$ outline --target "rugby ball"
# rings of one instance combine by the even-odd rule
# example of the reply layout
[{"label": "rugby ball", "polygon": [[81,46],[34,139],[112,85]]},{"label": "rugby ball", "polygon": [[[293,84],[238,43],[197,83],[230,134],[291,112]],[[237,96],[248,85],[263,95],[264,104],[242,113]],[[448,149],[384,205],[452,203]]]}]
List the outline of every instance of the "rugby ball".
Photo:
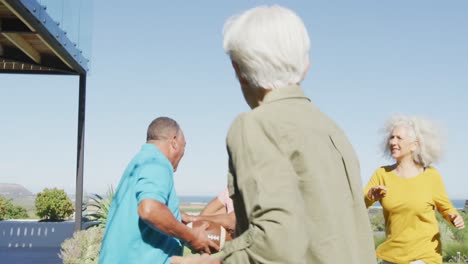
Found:
[{"label": "rugby ball", "polygon": [[206,221],[200,220],[188,223],[187,226],[190,228],[195,228],[199,227],[204,223],[208,223],[208,226],[205,231],[207,234],[209,239],[216,243],[222,250],[224,246],[226,241],[228,241],[232,239],[230,234],[222,225],[210,221]]}]

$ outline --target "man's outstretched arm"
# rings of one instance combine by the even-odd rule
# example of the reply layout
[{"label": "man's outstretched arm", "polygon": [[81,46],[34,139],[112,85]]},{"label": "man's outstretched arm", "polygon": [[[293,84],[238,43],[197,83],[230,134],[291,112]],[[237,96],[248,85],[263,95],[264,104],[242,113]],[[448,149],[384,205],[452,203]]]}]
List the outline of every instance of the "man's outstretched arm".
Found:
[{"label": "man's outstretched arm", "polygon": [[212,241],[208,239],[205,231],[207,226],[191,229],[186,226],[177,220],[168,208],[163,204],[155,200],[149,199],[143,199],[138,206],[138,213],[141,219],[156,229],[161,231],[170,236],[176,237],[190,244],[192,249],[200,252],[211,253],[211,248],[219,252],[219,247]]}]

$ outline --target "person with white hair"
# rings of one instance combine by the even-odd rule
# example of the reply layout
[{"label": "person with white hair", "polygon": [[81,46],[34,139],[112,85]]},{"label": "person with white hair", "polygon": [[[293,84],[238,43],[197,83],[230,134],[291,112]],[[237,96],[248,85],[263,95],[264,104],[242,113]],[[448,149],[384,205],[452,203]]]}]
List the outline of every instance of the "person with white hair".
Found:
[{"label": "person with white hair", "polygon": [[386,263],[442,263],[440,234],[435,214],[435,208],[449,222],[459,229],[464,229],[463,219],[454,207],[448,197],[440,173],[431,165],[440,159],[442,153],[440,131],[433,122],[419,117],[405,116],[394,116],[388,120],[383,130],[384,132],[383,149],[384,155],[395,160],[395,164],[378,168],[372,176],[364,191],[364,197],[367,207],[378,201],[382,204],[386,230],[386,239],[376,250],[377,256]]},{"label": "person with white hair", "polygon": [[[252,111],[239,115],[233,123],[227,137],[227,145],[229,160],[228,189],[233,202],[236,216],[236,238],[226,243],[222,260],[213,259],[207,256],[193,257],[185,263],[195,263],[197,258],[203,258],[204,264],[211,260],[226,263],[278,263],[365,264],[376,263],[372,234],[367,212],[361,195],[362,189],[358,159],[343,131],[328,117],[319,110],[304,93],[300,85],[309,67],[310,40],[305,26],[300,18],[291,10],[276,5],[256,7],[228,20],[224,29],[224,48],[231,60],[245,99]],[[184,263],[182,258],[174,258],[172,263]]]}]

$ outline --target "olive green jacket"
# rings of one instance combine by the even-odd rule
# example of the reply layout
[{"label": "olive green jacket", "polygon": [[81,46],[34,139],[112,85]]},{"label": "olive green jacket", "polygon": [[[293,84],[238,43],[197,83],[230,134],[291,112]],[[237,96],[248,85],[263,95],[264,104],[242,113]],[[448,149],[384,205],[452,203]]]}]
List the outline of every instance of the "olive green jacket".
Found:
[{"label": "olive green jacket", "polygon": [[237,221],[237,238],[225,245],[223,263],[294,263],[367,264],[376,263],[372,234],[362,194],[359,163],[354,150],[341,129],[309,101],[299,86],[294,85],[274,90],[267,94],[262,104],[250,112],[242,114],[234,121],[227,136],[227,145],[229,157],[229,191],[234,204]]}]

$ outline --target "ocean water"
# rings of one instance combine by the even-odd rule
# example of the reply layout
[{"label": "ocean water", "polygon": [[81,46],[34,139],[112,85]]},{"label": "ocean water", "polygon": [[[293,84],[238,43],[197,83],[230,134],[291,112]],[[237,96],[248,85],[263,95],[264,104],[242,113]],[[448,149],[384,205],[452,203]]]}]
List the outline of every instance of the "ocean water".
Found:
[{"label": "ocean water", "polygon": [[[216,196],[179,196],[179,199],[181,203],[190,204],[206,204],[212,200]],[[451,201],[455,208],[459,209],[463,209],[465,204],[465,199],[452,199]],[[372,206],[374,207],[381,207],[380,203],[377,203]]]},{"label": "ocean water", "polygon": [[468,200],[460,199],[456,199],[458,200],[451,200],[453,205],[454,205],[455,208],[459,209],[463,209],[465,205],[465,202],[467,202],[468,204]]}]

